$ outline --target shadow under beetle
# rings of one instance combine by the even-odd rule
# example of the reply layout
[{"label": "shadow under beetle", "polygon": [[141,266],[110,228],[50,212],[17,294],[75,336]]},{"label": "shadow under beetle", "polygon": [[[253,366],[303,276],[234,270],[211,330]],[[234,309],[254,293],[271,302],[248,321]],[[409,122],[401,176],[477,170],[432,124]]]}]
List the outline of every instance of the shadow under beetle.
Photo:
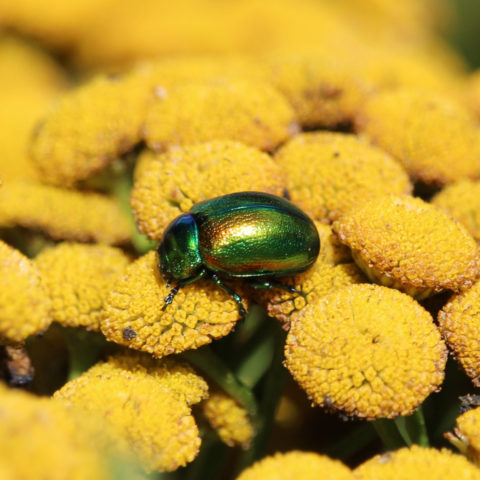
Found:
[{"label": "shadow under beetle", "polygon": [[258,192],[239,192],[218,197],[195,204],[188,213],[181,215],[171,222],[164,233],[158,249],[160,273],[168,283],[177,282],[165,299],[163,310],[171,303],[179,289],[202,278],[209,278],[232,297],[237,304],[242,318],[246,313],[240,296],[232,289],[223,283],[222,278],[244,278],[255,288],[282,288],[294,293],[301,293],[294,288],[278,282],[274,279],[306,271],[316,261],[320,248],[319,235],[313,222],[305,213],[285,199],[270,194]]}]

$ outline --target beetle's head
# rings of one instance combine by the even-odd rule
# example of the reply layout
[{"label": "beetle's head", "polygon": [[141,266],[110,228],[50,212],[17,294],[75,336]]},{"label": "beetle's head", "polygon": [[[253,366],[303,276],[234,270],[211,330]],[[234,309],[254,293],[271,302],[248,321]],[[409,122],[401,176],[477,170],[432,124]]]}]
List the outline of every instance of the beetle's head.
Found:
[{"label": "beetle's head", "polygon": [[173,220],[164,232],[162,239],[158,248],[159,262],[159,268],[164,278],[168,281],[189,279],[198,275],[203,266],[199,251],[199,246],[198,229],[194,217],[190,214],[184,214]]}]

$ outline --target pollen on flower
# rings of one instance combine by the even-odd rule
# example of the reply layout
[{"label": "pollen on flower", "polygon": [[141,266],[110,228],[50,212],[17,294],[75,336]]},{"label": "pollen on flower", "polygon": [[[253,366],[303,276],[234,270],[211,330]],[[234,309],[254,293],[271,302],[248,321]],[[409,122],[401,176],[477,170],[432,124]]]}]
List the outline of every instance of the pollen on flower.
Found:
[{"label": "pollen on flower", "polygon": [[104,195],[65,189],[33,182],[12,181],[3,183],[0,189],[0,227],[17,226],[42,230],[55,239],[60,240],[94,241],[110,244],[119,244],[128,242],[132,234],[130,224],[125,214],[117,203],[111,198]]},{"label": "pollen on flower", "polygon": [[457,360],[476,386],[480,386],[480,282],[477,282],[473,287],[462,293],[452,297],[438,314],[439,327],[449,347]]},{"label": "pollen on flower", "polygon": [[392,418],[411,414],[429,394],[439,389],[443,381],[447,352],[444,344],[430,314],[409,296],[396,290],[374,285],[363,284],[347,286],[334,291],[303,309],[295,318],[288,335],[285,348],[286,366],[314,404],[336,410],[348,416],[370,419],[381,418]]},{"label": "pollen on flower", "polygon": [[410,480],[414,478],[428,478],[432,480],[449,480],[453,478],[460,478],[466,480],[480,480],[480,470],[463,456],[446,449],[440,450],[413,445],[412,447],[402,449],[375,456],[362,464],[353,471],[355,478],[359,480]]},{"label": "pollen on flower", "polygon": [[23,342],[30,335],[44,331],[51,323],[50,311],[51,303],[40,273],[34,263],[15,249],[0,241],[0,342],[17,343]]},{"label": "pollen on flower", "polygon": [[249,418],[248,413],[244,407],[238,405],[232,397],[222,392],[217,391],[212,393],[200,406],[211,427],[216,431],[223,442],[230,446],[239,445],[247,449],[254,434],[254,428]]},{"label": "pollen on flower", "polygon": [[441,185],[467,178],[475,178],[480,176],[480,133],[473,116],[467,109],[447,96],[428,91],[404,88],[380,93],[367,99],[356,121],[357,130],[371,141],[388,152],[402,163],[413,180],[419,180],[427,184]]},{"label": "pollen on flower", "polygon": [[[162,357],[166,355],[200,347],[226,335],[232,330],[239,318],[237,304],[224,292],[210,281],[199,281],[185,287],[178,292],[172,303],[162,310],[165,298],[170,291],[159,272],[156,252],[151,251],[128,266],[121,277],[114,283],[104,303],[103,316],[100,328],[108,340],[139,350],[147,352],[156,357]],[[124,335],[127,328],[130,335]]]},{"label": "pollen on flower", "polygon": [[167,95],[155,98],[149,103],[144,128],[144,136],[147,143],[151,148],[160,151],[176,146],[214,140],[236,140],[263,150],[271,151],[298,131],[294,113],[287,101],[281,94],[267,83],[248,81],[233,81],[226,80],[215,83],[194,83],[178,86],[169,90]]},{"label": "pollen on flower", "polygon": [[130,261],[122,250],[106,245],[90,245],[70,243],[62,243],[52,248],[44,250],[35,258],[35,263],[41,274],[52,302],[51,316],[53,320],[65,326],[81,326],[91,330],[99,330],[103,303],[114,282]]},{"label": "pollen on flower", "polygon": [[[109,360],[95,365],[79,377],[70,381],[53,395],[69,407],[103,417],[111,429],[117,433],[117,440],[123,447],[135,453],[146,470],[172,471],[190,462],[196,457],[201,443],[197,426],[191,412],[187,398],[188,382],[193,373],[179,371],[169,374],[168,365],[157,368],[153,365],[142,362],[137,366],[124,358],[118,362]],[[171,391],[169,387],[170,380],[179,380],[183,375],[185,383],[183,395],[177,384]],[[204,397],[194,392],[190,399],[191,403]]]},{"label": "pollen on flower", "polygon": [[480,241],[480,181],[474,181],[466,179],[447,186],[434,197],[431,202],[438,207],[446,212],[457,221],[464,225],[477,242]]},{"label": "pollen on flower", "polygon": [[243,191],[260,191],[281,196],[285,185],[285,174],[269,155],[239,142],[225,141],[214,141],[179,148],[160,155],[150,152],[143,153],[136,166],[134,185],[130,201],[140,230],[151,238],[160,239],[169,222],[179,215],[188,211],[195,203],[229,193]]},{"label": "pollen on flower", "polygon": [[480,262],[478,248],[473,238],[462,225],[454,221],[438,208],[419,199],[408,196],[389,195],[369,202],[351,211],[334,224],[334,229],[342,242],[351,248],[353,257],[357,263],[373,281],[396,288],[418,298],[424,298],[433,293],[448,289],[457,292],[469,288],[480,274]]},{"label": "pollen on flower", "polygon": [[113,79],[100,75],[88,83],[69,92],[59,99],[37,131],[31,147],[32,158],[39,171],[40,177],[44,182],[60,186],[70,186],[81,180],[85,179],[102,169],[119,156],[132,148],[140,139],[140,126],[145,114],[145,103],[146,95],[142,84],[131,80]]},{"label": "pollen on flower", "polygon": [[279,453],[264,458],[242,472],[237,478],[237,480],[257,480],[261,478],[263,480],[287,480],[293,478],[300,478],[303,480],[317,480],[320,478],[323,480],[354,480],[355,478],[350,469],[339,461],[330,458],[326,456],[311,452],[295,451],[291,451],[286,453]]},{"label": "pollen on flower", "polygon": [[412,188],[407,175],[402,166],[386,153],[349,134],[325,132],[299,134],[276,152],[275,159],[287,174],[287,189],[293,202],[319,221],[327,223],[337,219],[353,207],[357,207],[361,203],[391,193],[410,193]]}]

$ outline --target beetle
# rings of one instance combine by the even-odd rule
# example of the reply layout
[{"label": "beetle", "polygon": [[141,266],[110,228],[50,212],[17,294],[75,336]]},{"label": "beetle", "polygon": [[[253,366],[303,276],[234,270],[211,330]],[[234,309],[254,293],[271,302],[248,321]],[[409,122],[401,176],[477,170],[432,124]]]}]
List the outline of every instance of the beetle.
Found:
[{"label": "beetle", "polygon": [[159,270],[169,286],[175,280],[176,284],[165,298],[164,310],[172,301],[179,289],[202,278],[209,278],[232,297],[237,304],[242,318],[246,313],[240,296],[223,282],[223,277],[244,278],[255,288],[283,288],[293,293],[301,292],[274,279],[306,271],[315,261],[319,253],[320,239],[313,221],[302,211],[284,198],[262,192],[248,191],[229,194],[195,204],[188,213],[180,215],[170,223],[164,233],[158,248]]}]

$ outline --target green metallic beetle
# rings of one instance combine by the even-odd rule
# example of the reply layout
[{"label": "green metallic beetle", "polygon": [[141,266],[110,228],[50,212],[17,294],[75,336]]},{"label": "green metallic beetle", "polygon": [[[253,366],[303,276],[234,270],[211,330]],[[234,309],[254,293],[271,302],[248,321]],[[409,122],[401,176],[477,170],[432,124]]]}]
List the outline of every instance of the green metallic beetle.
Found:
[{"label": "green metallic beetle", "polygon": [[246,316],[241,297],[223,283],[221,277],[245,277],[254,288],[284,288],[294,293],[300,293],[294,288],[273,280],[273,278],[291,275],[307,270],[315,261],[319,252],[320,242],[317,230],[311,219],[298,208],[283,198],[260,192],[239,192],[211,199],[194,205],[189,213],[181,215],[171,222],[164,234],[158,249],[160,271],[169,285],[173,280],[177,282],[165,299],[164,309],[169,305],[180,288],[202,278],[210,278],[233,298],[238,306],[241,316]]}]

